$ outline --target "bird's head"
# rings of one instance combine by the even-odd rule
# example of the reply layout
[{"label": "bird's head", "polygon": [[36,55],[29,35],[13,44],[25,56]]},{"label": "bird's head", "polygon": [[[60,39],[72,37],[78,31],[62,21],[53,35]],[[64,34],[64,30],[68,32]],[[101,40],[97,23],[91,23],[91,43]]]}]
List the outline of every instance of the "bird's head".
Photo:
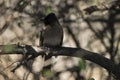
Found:
[{"label": "bird's head", "polygon": [[44,24],[47,25],[53,24],[57,22],[58,22],[56,15],[53,13],[51,13],[47,15],[43,20]]}]

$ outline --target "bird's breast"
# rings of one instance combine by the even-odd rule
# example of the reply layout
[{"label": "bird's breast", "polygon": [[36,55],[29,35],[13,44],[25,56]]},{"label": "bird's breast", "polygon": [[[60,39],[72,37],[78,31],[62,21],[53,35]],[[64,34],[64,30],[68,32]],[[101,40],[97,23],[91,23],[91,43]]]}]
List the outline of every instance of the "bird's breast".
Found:
[{"label": "bird's breast", "polygon": [[61,42],[61,38],[63,37],[63,33],[62,30],[57,27],[55,28],[48,28],[47,30],[47,27],[45,31],[44,32],[44,36],[43,34],[44,38],[43,45],[46,46],[52,46],[52,47],[56,46],[60,46]]}]

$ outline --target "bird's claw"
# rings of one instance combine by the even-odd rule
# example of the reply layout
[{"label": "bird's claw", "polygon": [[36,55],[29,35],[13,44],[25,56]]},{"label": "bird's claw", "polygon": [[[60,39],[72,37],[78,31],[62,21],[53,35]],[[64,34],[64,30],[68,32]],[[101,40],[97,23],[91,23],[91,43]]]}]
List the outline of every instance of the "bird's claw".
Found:
[{"label": "bird's claw", "polygon": [[50,48],[46,47],[42,47],[42,48],[46,53],[47,56],[50,52]]}]

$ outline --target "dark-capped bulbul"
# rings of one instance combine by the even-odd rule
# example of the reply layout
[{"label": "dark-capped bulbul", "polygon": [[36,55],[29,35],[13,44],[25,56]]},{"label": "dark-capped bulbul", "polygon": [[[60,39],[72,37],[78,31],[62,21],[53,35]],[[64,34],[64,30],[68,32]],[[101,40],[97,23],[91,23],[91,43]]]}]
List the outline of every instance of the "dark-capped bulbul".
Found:
[{"label": "dark-capped bulbul", "polygon": [[[42,20],[44,24],[43,28],[40,32],[40,44],[38,44],[42,47],[48,48],[47,47],[49,48],[50,47],[56,47],[57,48],[62,46],[63,38],[63,29],[58,20],[55,14],[53,13],[48,14],[43,20],[42,18]],[[47,60],[51,58],[53,56],[50,56],[49,54],[45,56],[45,60]]]},{"label": "dark-capped bulbul", "polygon": [[48,14],[43,20],[42,20],[44,24],[43,30],[39,33],[41,33],[40,36],[40,46],[47,47],[60,47],[62,45],[63,39],[63,31],[62,27],[59,22],[55,14],[53,13]]}]

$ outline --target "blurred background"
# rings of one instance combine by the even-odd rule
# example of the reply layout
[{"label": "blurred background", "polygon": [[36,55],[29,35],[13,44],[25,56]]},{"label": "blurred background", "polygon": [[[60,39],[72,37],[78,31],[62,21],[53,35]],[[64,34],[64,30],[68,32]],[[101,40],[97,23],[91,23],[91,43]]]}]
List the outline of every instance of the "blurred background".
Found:
[{"label": "blurred background", "polygon": [[[26,44],[35,46],[39,46],[39,32],[41,28],[41,24],[40,19],[44,17],[51,12],[52,12],[56,14],[59,21],[64,30],[64,35],[63,46],[68,47],[81,47],[84,49],[94,52],[99,53],[105,57],[106,57],[115,62],[116,64],[120,64],[120,49],[119,44],[120,46],[120,1],[118,0],[0,0],[0,45],[10,44],[15,43],[16,45],[19,41],[21,45],[22,44]],[[96,64],[89,61],[84,60],[80,58],[61,56],[52,59],[52,65],[53,65],[51,70],[47,71],[42,70],[42,69],[44,62],[43,60],[40,56],[26,64],[30,65],[28,66],[22,66],[15,71],[15,73],[11,73],[11,69],[15,67],[17,62],[16,61],[20,60],[22,56],[17,54],[15,55],[0,55],[0,80],[114,80],[111,74],[108,72],[103,68]]]}]

